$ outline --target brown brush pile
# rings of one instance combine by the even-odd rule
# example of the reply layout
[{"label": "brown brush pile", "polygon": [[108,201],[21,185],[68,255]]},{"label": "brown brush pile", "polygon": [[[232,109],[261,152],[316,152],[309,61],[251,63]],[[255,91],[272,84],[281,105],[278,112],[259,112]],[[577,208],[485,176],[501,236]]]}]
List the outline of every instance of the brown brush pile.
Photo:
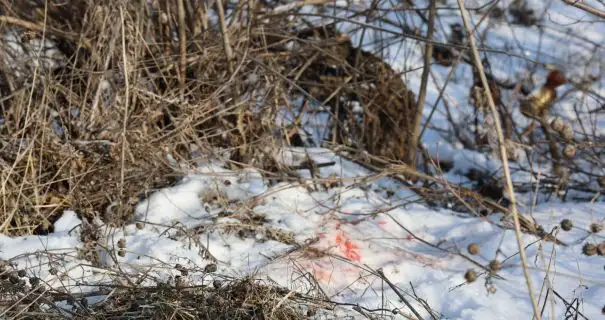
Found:
[{"label": "brown brush pile", "polygon": [[[18,5],[5,0],[0,3],[0,25],[3,33],[1,54],[7,58],[0,62],[2,99],[0,113],[1,220],[0,232],[7,234],[40,234],[52,232],[52,224],[65,208],[70,208],[87,218],[98,216],[108,223],[119,225],[132,219],[132,206],[148,191],[173,183],[187,167],[186,163],[218,155],[271,172],[282,168],[270,153],[271,145],[304,145],[299,123],[287,128],[276,127],[275,120],[281,109],[289,108],[293,97],[300,96],[331,105],[332,125],[330,136],[334,142],[351,144],[378,156],[409,162],[416,154],[408,152],[411,141],[409,126],[414,113],[413,96],[396,72],[378,56],[354,48],[348,38],[332,29],[329,33],[305,26],[296,19],[287,19],[281,14],[270,15],[263,7],[249,8],[245,2],[235,8],[226,8],[229,19],[224,31],[207,13],[221,11],[193,1],[174,2],[162,1],[80,1],[68,3],[22,2]],[[363,109],[352,110],[357,102]],[[42,45],[42,38],[53,43]],[[295,45],[286,50],[287,41]]]},{"label": "brown brush pile", "polygon": [[311,295],[303,295],[275,285],[271,285],[248,278],[236,280],[216,280],[210,285],[191,286],[186,284],[185,277],[178,276],[169,283],[159,282],[155,285],[149,286],[122,285],[116,286],[102,286],[94,291],[74,294],[70,294],[60,289],[49,289],[41,279],[34,277],[28,278],[23,270],[17,271],[0,260],[0,311],[4,318],[11,319],[206,319],[307,319],[316,312],[330,313],[335,305]]}]

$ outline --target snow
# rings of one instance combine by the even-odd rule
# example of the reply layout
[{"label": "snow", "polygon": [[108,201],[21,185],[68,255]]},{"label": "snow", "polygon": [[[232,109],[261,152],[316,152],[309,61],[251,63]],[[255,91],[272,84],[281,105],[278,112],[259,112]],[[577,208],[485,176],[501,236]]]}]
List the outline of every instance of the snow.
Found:
[{"label": "snow", "polygon": [[[336,162],[333,166],[319,168],[321,178],[338,177],[344,183],[326,189],[309,181],[271,184],[255,169],[229,170],[222,162],[202,163],[176,185],[159,190],[140,202],[135,209],[136,221],[122,228],[114,228],[95,222],[103,236],[98,267],[77,254],[85,245],[80,238],[87,223],[80,220],[76,212],[66,210],[54,226],[54,232],[46,236],[10,237],[0,234],[0,258],[14,262],[31,276],[35,275],[51,286],[71,288],[74,292],[94,291],[96,285],[112,281],[112,272],[118,269],[135,277],[142,269],[153,277],[143,279],[143,284],[153,284],[154,279],[166,280],[177,274],[176,264],[195,270],[186,277],[191,284],[206,283],[216,277],[254,276],[302,292],[317,290],[316,285],[332,300],[377,309],[409,311],[396,295],[375,272],[380,269],[407,297],[414,292],[444,319],[527,319],[532,312],[513,232],[499,227],[501,215],[479,218],[423,205],[418,196],[392,179],[376,177],[372,172],[325,149],[317,147],[273,150],[283,164],[300,164],[307,156],[319,163]],[[548,282],[562,299],[549,295],[543,318],[564,319],[567,304],[579,298],[581,313],[590,319],[599,318],[605,301],[605,261],[603,257],[582,255],[584,242],[600,243],[604,235],[588,233],[590,223],[603,223],[604,203],[566,203],[556,200],[533,202],[532,195],[521,195],[521,207],[549,232],[565,218],[573,220],[575,228],[568,232],[557,230],[554,234],[569,246],[555,246],[528,235],[523,236],[533,283],[543,306]],[[490,36],[484,46],[512,53],[511,57],[490,52],[494,74],[503,79],[517,80],[524,76],[530,61],[515,58],[514,54],[567,67],[571,77],[577,77],[585,71],[575,69],[590,61],[598,73],[603,64],[594,48],[572,36],[578,34],[602,45],[605,39],[602,23],[580,23],[594,18],[559,1],[545,3],[535,0],[530,4],[538,10],[549,9],[543,40],[539,43],[540,30],[487,20],[479,29],[479,33],[490,27]],[[453,183],[469,182],[462,174],[474,167],[497,173],[502,166],[499,160],[479,152],[465,149],[434,128],[428,128],[422,144],[434,158],[453,162],[454,168],[443,176]],[[407,71],[404,77],[411,90],[418,92],[422,61],[420,44],[411,41],[389,50],[396,68]],[[470,112],[466,97],[471,80],[469,66],[461,65],[443,94],[460,119]],[[301,119],[315,143],[325,135],[326,113],[319,112],[323,106],[311,106]],[[556,104],[555,115],[573,121],[579,127],[572,105],[588,97],[581,93],[573,93]],[[434,65],[434,81],[429,81],[427,106],[433,105],[444,82],[450,69]],[[489,277],[460,253],[486,267],[493,258],[503,262],[500,278]],[[442,100],[431,123],[442,130],[450,129]],[[287,125],[293,121],[300,110],[284,110],[277,125]],[[464,273],[471,268],[480,274],[478,281],[465,284]],[[482,252],[471,257],[465,250],[470,243],[479,243]],[[442,23],[460,22],[457,13],[439,18]],[[516,182],[530,181],[530,175],[519,171],[514,176]],[[212,276],[200,271],[210,264],[216,264],[218,269]],[[303,3],[291,2],[274,10],[284,12]],[[601,79],[589,87],[597,93],[603,92]],[[600,124],[604,119],[582,119],[597,124],[597,132],[605,130]],[[532,81],[540,84],[547,73],[540,71]],[[120,238],[126,245],[123,256],[117,255]],[[412,302],[427,320],[430,316],[418,303]],[[307,170],[300,170],[302,178],[311,178]],[[258,76],[252,73],[248,81],[253,84]],[[536,170],[548,172],[548,166],[538,166]],[[337,1],[336,6],[346,6],[346,1]],[[580,103],[579,108],[588,108],[589,103]],[[508,47],[513,38],[518,46]],[[444,41],[441,29],[438,41]],[[515,109],[515,119],[522,119]]]},{"label": "snow", "polygon": [[[326,190],[314,191],[297,184],[282,183],[269,187],[258,174],[249,170],[233,171],[210,164],[176,185],[156,192],[136,207],[137,219],[145,225],[138,229],[134,223],[118,229],[100,225],[107,240],[107,250],[102,254],[105,271],[88,266],[73,253],[83,245],[80,238],[82,224],[73,211],[66,211],[55,224],[55,232],[47,236],[1,237],[0,258],[11,260],[32,274],[38,274],[55,286],[77,287],[76,282],[93,283],[107,281],[116,261],[123,272],[146,270],[160,280],[178,274],[172,267],[176,264],[201,271],[209,263],[217,263],[217,275],[239,277],[247,275],[271,280],[285,287],[303,291],[311,285],[302,275],[309,272],[329,298],[336,301],[357,304],[370,308],[398,309],[407,313],[406,308],[374,272],[379,269],[404,292],[411,293],[411,288],[437,312],[447,319],[495,319],[524,318],[531,313],[513,232],[498,227],[499,215],[481,219],[465,216],[446,210],[434,210],[413,202],[412,194],[404,190],[387,199],[383,190],[397,187],[395,182],[387,178],[365,183],[351,182]],[[536,237],[524,236],[534,284],[540,288],[544,281],[546,265],[551,264],[548,276],[556,291],[568,301],[582,298],[581,312],[589,318],[598,317],[605,296],[603,258],[582,256],[583,238],[603,241],[603,236],[590,234],[586,231],[591,223],[600,221],[605,204],[563,204],[549,203],[534,208],[533,217],[549,231],[564,218],[572,219],[576,227],[569,232],[559,232],[558,237],[570,246],[553,248],[549,242],[536,242]],[[471,243],[480,243],[481,253],[471,258],[483,265],[496,258],[504,263],[499,275],[506,280],[491,278],[486,286],[485,274],[472,284],[465,284],[463,276],[467,269],[481,270],[455,253],[460,252],[468,256],[465,248]],[[313,154],[322,159],[337,159],[335,166],[322,168],[322,178],[336,172],[345,172],[348,177],[368,177],[368,171],[323,149],[315,149]],[[246,228],[245,219],[262,215],[262,223],[251,229],[252,234],[237,232]],[[127,253],[122,257],[115,254],[118,240],[124,238]],[[194,271],[187,278],[192,283],[211,280]],[[555,304],[555,318],[562,318],[565,308],[559,299]],[[202,196],[208,193],[221,194],[224,203]],[[49,274],[49,264],[59,269],[59,276]],[[291,251],[295,245],[309,246],[306,250]],[[429,246],[413,237],[418,237],[434,246]],[[496,292],[487,293],[492,285]],[[53,257],[60,257],[62,261],[53,261]],[[416,304],[417,310],[425,310]]]}]

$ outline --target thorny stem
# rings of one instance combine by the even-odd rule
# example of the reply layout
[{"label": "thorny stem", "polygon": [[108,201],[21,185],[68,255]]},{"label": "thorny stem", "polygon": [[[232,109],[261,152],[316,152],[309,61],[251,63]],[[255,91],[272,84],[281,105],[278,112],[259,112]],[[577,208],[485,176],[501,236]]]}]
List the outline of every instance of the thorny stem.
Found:
[{"label": "thorny stem", "polygon": [[[533,293],[533,287],[528,268],[527,259],[521,236],[521,229],[519,219],[519,213],[516,204],[516,199],[513,187],[508,161],[507,153],[503,134],[498,112],[496,107],[490,90],[485,90],[489,105],[494,118],[495,128],[499,142],[501,161],[502,161],[507,190],[509,196],[511,211],[513,215],[515,230],[515,234],[529,295],[534,313],[534,318],[537,320],[541,319],[539,306]],[[464,5],[464,0],[457,0],[465,29],[469,35],[469,43],[471,48],[473,59],[484,88],[489,88],[488,80],[485,75],[482,63],[476,46],[474,37],[472,36],[469,22],[470,20],[469,14]]]}]

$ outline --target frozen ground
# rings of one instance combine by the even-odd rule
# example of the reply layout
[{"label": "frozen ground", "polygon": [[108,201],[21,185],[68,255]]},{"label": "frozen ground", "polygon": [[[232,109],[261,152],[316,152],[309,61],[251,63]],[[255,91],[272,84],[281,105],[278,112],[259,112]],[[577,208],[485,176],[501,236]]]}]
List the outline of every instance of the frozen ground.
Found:
[{"label": "frozen ground", "polygon": [[[215,261],[220,275],[237,277],[251,275],[259,279],[268,279],[288,288],[325,295],[331,300],[361,305],[370,309],[385,309],[385,315],[395,316],[389,310],[398,309],[405,313],[409,311],[375,272],[378,268],[408,296],[413,290],[443,319],[526,319],[531,312],[513,233],[495,226],[499,216],[482,219],[464,216],[445,210],[436,211],[414,203],[415,196],[388,179],[363,181],[357,178],[368,175],[365,170],[322,149],[314,149],[311,154],[316,161],[335,160],[337,165],[321,169],[321,177],[343,172],[350,179],[342,185],[316,191],[296,184],[278,184],[270,187],[255,171],[232,172],[215,165],[205,166],[176,186],[159,191],[137,206],[137,219],[145,222],[144,226],[129,225],[122,229],[101,228],[107,239],[107,250],[101,250],[103,270],[77,258],[74,248],[83,248],[79,235],[83,227],[73,212],[66,212],[55,225],[56,232],[50,235],[13,238],[2,236],[0,258],[13,260],[30,275],[38,274],[47,284],[81,290],[95,290],[94,286],[76,286],[112,280],[110,269],[130,272],[143,271],[165,281],[177,274],[175,264],[198,269],[186,278],[192,284],[211,280],[213,276],[202,277],[204,267]],[[541,242],[530,236],[524,237],[534,283],[541,289],[541,305],[545,296],[545,269],[549,269],[548,281],[561,298],[550,295],[544,315],[554,313],[555,320],[563,318],[567,308],[563,300],[578,306],[581,313],[589,319],[600,318],[605,296],[605,258],[598,256],[587,257],[582,254],[583,239],[599,243],[604,237],[588,233],[589,224],[600,221],[605,204],[565,204],[549,203],[535,208],[534,217],[549,231],[564,218],[572,219],[576,226],[572,231],[559,233],[559,238],[570,245],[564,248]],[[486,267],[493,258],[502,261],[501,279],[489,278],[479,267],[461,257],[458,252]],[[474,283],[466,284],[463,273],[474,268],[480,276]],[[482,250],[473,257],[465,250],[470,243],[478,243]],[[124,257],[117,255],[118,240],[124,238],[126,243]],[[53,268],[58,269],[55,275],[48,273]],[[415,303],[417,310],[425,309]]]},{"label": "frozen ground", "polygon": [[[411,300],[414,294],[425,301],[440,319],[530,319],[531,309],[513,234],[496,226],[501,216],[480,219],[445,210],[431,209],[418,202],[418,197],[392,179],[375,179],[372,173],[321,148],[307,150],[291,149],[287,158],[297,163],[307,152],[319,163],[334,161],[335,165],[320,169],[327,186],[295,183],[269,184],[260,173],[250,169],[236,172],[225,169],[222,163],[203,165],[177,185],[157,192],[137,206],[136,212],[139,223],[116,229],[98,224],[102,237],[99,266],[82,259],[79,254],[85,246],[81,236],[89,226],[78,219],[74,212],[66,211],[55,225],[55,232],[47,236],[9,237],[0,234],[0,258],[14,261],[31,276],[35,275],[51,286],[68,288],[74,292],[96,290],[95,284],[113,282],[113,271],[149,275],[141,283],[152,284],[157,279],[167,281],[179,272],[173,267],[178,264],[195,270],[186,279],[192,285],[213,279],[202,271],[206,265],[215,263],[219,269],[213,275],[240,277],[249,275],[273,281],[282,286],[332,300],[382,310],[384,317],[403,318],[392,313],[393,308],[409,314],[403,302],[375,272],[379,269]],[[533,210],[533,217],[549,232],[564,218],[573,220],[575,228],[568,232],[559,231],[558,237],[570,246],[554,246],[530,236],[524,237],[533,280],[544,308],[544,319],[564,319],[571,303],[587,319],[599,319],[605,302],[605,259],[601,256],[586,257],[581,251],[585,242],[600,243],[604,236],[588,232],[590,223],[603,223],[605,206],[601,203],[561,203],[553,200],[539,203]],[[490,36],[484,45],[514,54],[489,54],[494,72],[503,79],[518,80],[530,66],[528,60],[516,59],[516,55],[565,67],[566,73],[578,80],[586,71],[597,72],[602,68],[603,25],[593,17],[564,5],[562,1],[530,1],[539,10],[549,9],[542,29],[513,26],[487,19],[479,30],[489,27]],[[455,167],[447,177],[458,184],[465,179],[458,174],[475,165],[498,171],[499,161],[476,152],[464,150],[434,130],[428,130],[424,137],[425,146],[433,156],[453,161]],[[403,70],[418,70],[404,74],[413,91],[418,91],[422,61],[420,43],[409,41],[392,53],[394,63]],[[459,117],[469,113],[466,94],[472,80],[468,66],[461,64],[445,92],[445,98]],[[556,104],[555,114],[573,121],[579,133],[579,123],[572,112],[574,104],[582,108],[591,108],[601,104],[588,94],[575,91]],[[427,97],[427,114],[437,97],[440,89],[450,69],[434,65]],[[477,264],[487,266],[494,258],[504,263],[498,277],[489,277]],[[432,120],[436,127],[447,129],[449,125],[441,104]],[[464,273],[473,268],[480,276],[474,283],[465,283]],[[443,23],[460,22],[457,10],[439,19]],[[481,252],[472,257],[465,248],[472,243],[480,244]],[[602,79],[589,85],[594,92],[603,94]],[[437,41],[444,41],[446,28],[438,28]],[[540,84],[546,72],[539,68],[535,81]],[[601,119],[592,118],[596,131],[602,130]],[[427,309],[414,302],[414,306],[428,319]],[[120,238],[125,240],[124,254],[118,255]],[[338,312],[360,316],[344,306]],[[545,295],[549,283],[557,294]],[[578,40],[578,34],[598,45]],[[343,178],[343,184],[330,183],[335,178]],[[476,1],[468,1],[469,6],[481,5]],[[587,2],[600,9],[598,1]],[[517,179],[527,178],[519,173]]]}]

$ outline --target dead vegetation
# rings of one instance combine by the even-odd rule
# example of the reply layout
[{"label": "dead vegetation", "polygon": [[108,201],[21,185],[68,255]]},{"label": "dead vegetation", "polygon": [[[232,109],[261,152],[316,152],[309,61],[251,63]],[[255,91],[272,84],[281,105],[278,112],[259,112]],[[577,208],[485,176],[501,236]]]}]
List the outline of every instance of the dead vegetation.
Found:
[{"label": "dead vegetation", "polygon": [[[402,74],[388,63],[382,50],[361,49],[349,34],[365,34],[370,28],[356,24],[346,32],[330,19],[310,20],[298,7],[276,8],[271,1],[226,3],[191,1],[73,1],[68,5],[39,1],[19,2],[0,0],[1,54],[7,58],[0,62],[0,176],[1,190],[0,233],[12,235],[46,234],[53,231],[53,223],[65,209],[73,209],[85,220],[99,218],[108,225],[119,226],[133,222],[133,206],[152,191],[175,183],[184,173],[206,159],[218,157],[228,160],[232,166],[253,166],[272,179],[301,178],[292,171],[306,168],[314,179],[319,165],[307,159],[303,166],[284,162],[276,153],[282,147],[331,146],[376,172],[398,177],[429,204],[483,216],[497,212],[510,213],[500,176],[480,169],[459,173],[469,179],[473,186],[452,185],[437,176],[448,172],[455,164],[430,158],[425,150],[416,150],[418,131],[416,94],[407,88]],[[103,304],[92,307],[70,297],[73,318],[95,316],[111,318],[120,315],[199,318],[299,319],[307,315],[288,301],[300,296],[248,280],[219,283],[212,288],[183,289],[161,284],[156,288],[120,288]],[[513,104],[529,97],[523,78],[512,82],[495,78],[486,57],[490,92],[496,96],[498,110],[512,154],[509,161],[517,161],[519,153],[537,154],[536,164],[553,163],[553,171],[538,182],[541,190],[564,199],[570,190],[593,196],[605,187],[602,175],[581,171],[579,161],[602,167],[600,141],[594,131],[576,132],[568,120],[539,118],[540,131],[535,123],[522,130],[513,117]],[[445,97],[443,104],[452,130],[442,132],[445,141],[476,151],[495,150],[483,89],[476,77],[468,95],[476,110],[455,120]],[[430,56],[441,66],[455,68],[460,62],[472,65],[466,49],[466,36],[460,25],[454,23]],[[245,216],[239,224],[213,226],[245,238],[258,237],[294,245],[293,235]],[[508,11],[513,23],[533,27],[541,20],[524,1],[515,1],[508,9],[493,6],[486,14],[501,20]],[[55,312],[44,309],[63,296],[44,292],[32,299],[10,302],[17,314]],[[81,257],[94,263],[99,236],[94,229],[82,233]],[[401,22],[392,38],[380,38],[375,47],[419,36],[420,30]],[[303,117],[325,113],[328,126],[319,138],[307,130]],[[523,231],[557,243],[563,244],[531,219],[522,216]],[[23,288],[25,279],[11,274],[0,288],[5,298]],[[576,80],[570,82],[579,91],[596,79]],[[534,191],[535,183],[515,185],[519,192]],[[602,244],[590,244],[588,253],[601,255]],[[416,170],[416,155],[423,154],[422,172]],[[424,10],[408,10],[427,22]],[[288,125],[279,121],[285,112],[293,118]],[[324,188],[340,185],[337,178],[325,182]],[[533,168],[520,168],[529,173],[537,177]],[[354,13],[373,17],[374,11]],[[584,175],[572,181],[573,172]],[[376,27],[377,31],[392,34],[389,30]],[[495,273],[501,265],[490,266]],[[440,131],[429,122],[425,126]]]},{"label": "dead vegetation", "polygon": [[[308,146],[310,142],[299,125],[281,128],[275,126],[275,119],[284,107],[294,110],[290,103],[294,95],[304,98],[300,113],[311,103],[322,102],[332,108],[328,111],[333,118],[330,136],[334,142],[349,144],[386,158],[412,163],[410,120],[414,118],[414,95],[408,91],[401,78],[383,59],[369,52],[357,49],[345,35],[336,32],[334,25],[320,28],[310,28],[296,21],[285,21],[281,15],[266,14],[262,7],[239,8],[230,14],[241,15],[222,37],[217,37],[221,25],[208,22],[209,8],[185,0],[188,10],[183,18],[172,3],[160,1],[149,5],[145,2],[120,3],[107,0],[99,2],[82,1],[75,5],[23,3],[16,7],[9,1],[2,2],[5,54],[12,58],[1,67],[4,80],[0,156],[2,171],[2,232],[9,234],[43,234],[52,231],[52,223],[64,209],[71,208],[86,218],[100,217],[106,222],[119,225],[132,220],[132,206],[147,192],[173,183],[183,171],[183,164],[219,154],[236,162],[253,165],[270,173],[284,168],[266,146]],[[45,57],[46,65],[32,64],[31,55]],[[226,58],[225,49],[233,55]]]},{"label": "dead vegetation", "polygon": [[68,317],[72,319],[130,319],[134,318],[157,319],[306,319],[318,312],[331,313],[334,305],[328,302],[323,302],[312,294],[305,295],[282,288],[274,284],[265,283],[251,278],[215,280],[205,285],[188,285],[188,274],[194,271],[175,266],[181,273],[168,282],[157,282],[156,285],[146,286],[116,285],[99,286],[97,290],[76,294],[48,288],[38,277],[27,277],[24,270],[17,271],[7,262],[1,260],[0,281],[0,309],[4,318],[13,319],[58,319]]}]

